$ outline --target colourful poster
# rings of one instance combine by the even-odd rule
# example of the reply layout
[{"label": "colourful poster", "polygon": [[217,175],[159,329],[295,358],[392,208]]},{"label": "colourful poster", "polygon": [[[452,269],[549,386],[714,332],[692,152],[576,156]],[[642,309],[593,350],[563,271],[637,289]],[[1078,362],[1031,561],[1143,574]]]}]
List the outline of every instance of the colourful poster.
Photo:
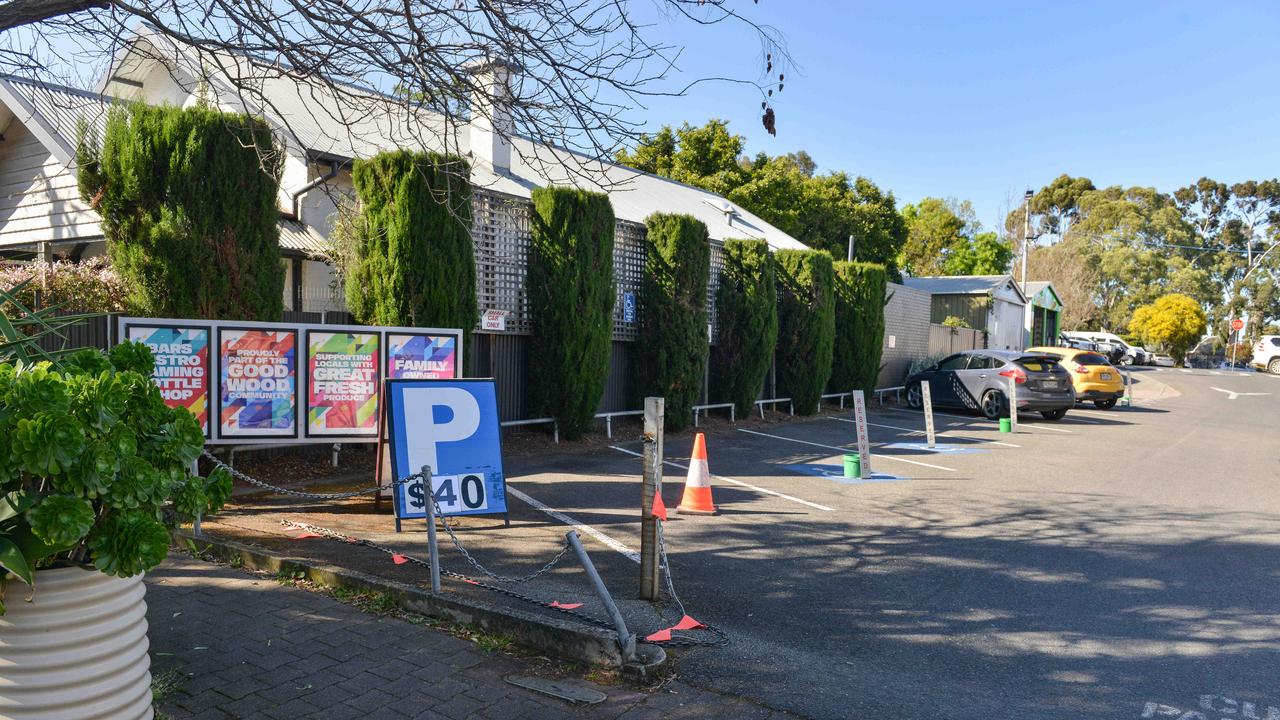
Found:
[{"label": "colourful poster", "polygon": [[379,333],[325,332],[307,331],[308,353],[307,432],[311,435],[375,435],[377,431]]},{"label": "colourful poster", "polygon": [[220,437],[295,436],[297,395],[296,330],[220,329]]},{"label": "colourful poster", "polygon": [[457,340],[455,336],[397,333],[387,333],[387,379],[452,379],[456,377]]},{"label": "colourful poster", "polygon": [[155,367],[152,378],[160,390],[166,404],[171,407],[184,407],[194,415],[207,438],[209,433],[209,396],[210,392],[209,347],[210,329],[205,327],[153,326],[139,326],[129,325],[126,339],[143,343],[151,349],[155,360]]}]

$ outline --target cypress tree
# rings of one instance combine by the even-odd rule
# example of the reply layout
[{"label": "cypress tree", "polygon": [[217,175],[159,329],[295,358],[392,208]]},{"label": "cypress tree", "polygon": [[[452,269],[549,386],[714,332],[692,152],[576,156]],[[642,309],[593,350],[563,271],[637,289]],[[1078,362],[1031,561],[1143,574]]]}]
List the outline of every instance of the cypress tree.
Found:
[{"label": "cypress tree", "polygon": [[836,324],[833,365],[830,387],[831,392],[847,392],[854,389],[872,392],[879,374],[884,330],[884,310],[887,275],[883,265],[872,263],[839,261],[834,263],[835,279],[835,312]]},{"label": "cypress tree", "polygon": [[833,260],[827,252],[815,250],[781,250],[775,255],[778,266],[779,305],[778,379],[780,392],[792,399],[797,414],[806,415],[815,413],[831,373],[835,330],[835,312]]},{"label": "cypress tree", "polygon": [[573,440],[591,429],[607,378],[612,338],[612,314],[615,298],[613,275],[614,214],[607,195],[562,187],[537,188],[532,192],[531,239],[526,284],[533,328],[529,352],[529,402],[533,413],[557,418],[562,435]]},{"label": "cypress tree", "polygon": [[640,297],[641,311],[637,357],[637,373],[642,394],[665,397],[665,423],[667,430],[678,431],[688,424],[704,378],[708,354],[706,297],[710,262],[709,236],[705,224],[691,216],[657,213],[646,218],[646,268]]},{"label": "cypress tree", "polygon": [[283,312],[283,290],[277,208],[281,157],[269,127],[261,119],[202,106],[183,108],[135,104],[111,110],[100,144],[82,134],[78,151],[80,195],[99,212],[111,262],[126,284],[129,305],[142,314],[165,317],[277,321]]},{"label": "cypress tree", "polygon": [[456,156],[395,150],[354,162],[353,181],[360,203],[360,216],[356,232],[356,248],[344,275],[348,307],[358,322],[375,325],[461,328],[468,338],[478,319],[473,241],[470,232],[472,214],[468,164]]},{"label": "cypress tree", "polygon": [[766,241],[751,239],[731,239],[724,242],[724,265],[716,298],[717,316],[717,338],[712,350],[712,387],[718,402],[734,402],[737,417],[746,417],[758,397],[772,361],[778,335],[778,314],[774,259]]}]

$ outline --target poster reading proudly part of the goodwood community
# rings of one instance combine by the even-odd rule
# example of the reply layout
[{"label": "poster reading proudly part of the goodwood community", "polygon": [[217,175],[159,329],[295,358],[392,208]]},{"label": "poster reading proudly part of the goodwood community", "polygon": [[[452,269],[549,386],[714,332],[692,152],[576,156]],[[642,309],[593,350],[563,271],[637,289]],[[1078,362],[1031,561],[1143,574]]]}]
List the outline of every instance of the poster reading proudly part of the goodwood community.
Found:
[{"label": "poster reading proudly part of the goodwood community", "polygon": [[377,435],[379,391],[379,333],[325,332],[308,330],[307,335],[308,354],[307,435]]},{"label": "poster reading proudly part of the goodwood community", "polygon": [[209,437],[209,413],[210,377],[209,354],[210,330],[206,327],[190,327],[130,325],[127,330],[127,340],[144,343],[153,353],[155,365],[152,377],[168,406],[186,408],[197,419],[205,435]]},{"label": "poster reading proudly part of the goodwood community", "polygon": [[457,361],[457,340],[455,336],[388,332],[386,336],[387,342],[387,379],[451,379],[456,377]]},{"label": "poster reading proudly part of the goodwood community", "polygon": [[220,361],[219,365],[220,417],[219,435],[223,437],[292,436],[296,435],[297,377],[297,332],[293,330],[219,328]]}]

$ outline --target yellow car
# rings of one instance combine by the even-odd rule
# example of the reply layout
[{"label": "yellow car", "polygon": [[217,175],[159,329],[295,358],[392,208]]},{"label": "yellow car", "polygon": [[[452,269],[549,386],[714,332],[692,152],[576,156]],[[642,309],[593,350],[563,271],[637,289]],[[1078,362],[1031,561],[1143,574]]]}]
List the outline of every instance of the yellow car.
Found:
[{"label": "yellow car", "polygon": [[1026,350],[1027,353],[1039,353],[1061,357],[1060,364],[1070,372],[1078,402],[1091,401],[1100,409],[1111,409],[1124,394],[1124,384],[1122,375],[1102,354],[1092,351],[1062,347],[1034,347]]}]

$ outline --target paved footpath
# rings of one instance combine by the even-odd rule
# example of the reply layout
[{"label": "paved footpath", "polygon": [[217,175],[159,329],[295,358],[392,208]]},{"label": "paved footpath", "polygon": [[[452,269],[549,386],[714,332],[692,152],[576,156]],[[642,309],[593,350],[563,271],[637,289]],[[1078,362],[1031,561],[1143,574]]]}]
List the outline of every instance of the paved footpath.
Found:
[{"label": "paved footpath", "polygon": [[627,685],[599,686],[610,698],[597,706],[578,707],[507,684],[503,676],[529,671],[521,659],[483,651],[470,641],[401,620],[368,614],[325,595],[279,584],[275,579],[175,555],[147,576],[151,650],[155,675],[177,670],[178,687],[163,699],[160,710],[173,719],[273,718],[277,719],[412,718],[463,720],[554,720],[558,718],[634,720],[696,718],[792,718],[736,698],[699,690],[674,680],[655,691],[642,691]]}]

